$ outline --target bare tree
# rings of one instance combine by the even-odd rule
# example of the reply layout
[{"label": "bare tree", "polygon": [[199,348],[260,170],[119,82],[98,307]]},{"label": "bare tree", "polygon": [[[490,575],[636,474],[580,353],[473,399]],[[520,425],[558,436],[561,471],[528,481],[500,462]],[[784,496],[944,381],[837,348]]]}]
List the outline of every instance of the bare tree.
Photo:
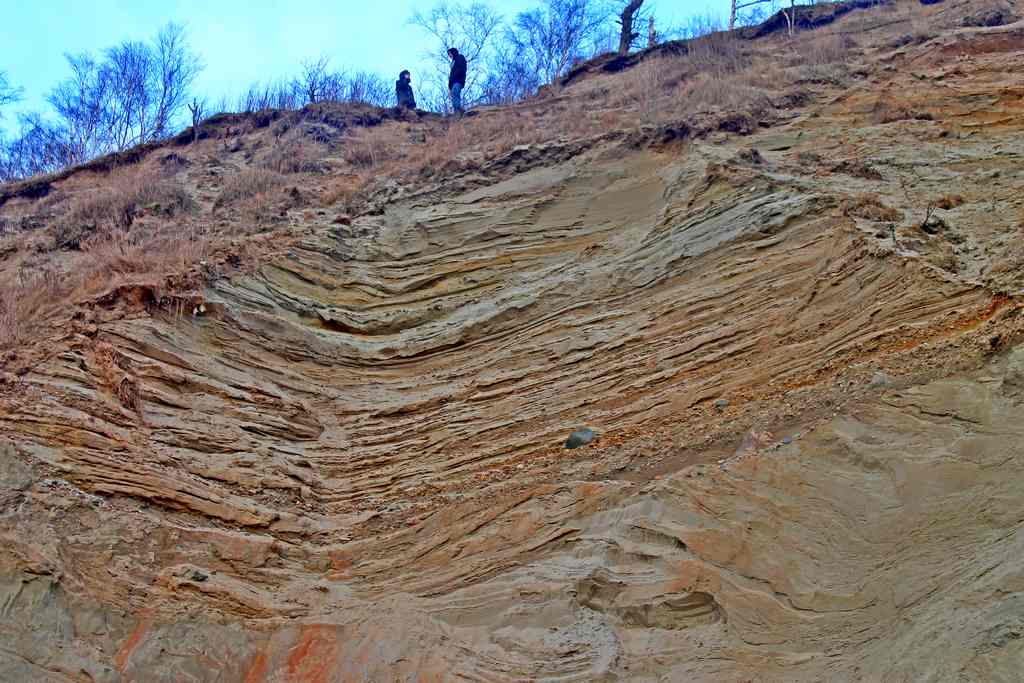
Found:
[{"label": "bare tree", "polygon": [[795,0],[790,0],[789,14],[783,7],[782,12],[787,21],[788,31],[788,35],[792,37],[794,33],[795,25]]},{"label": "bare tree", "polygon": [[21,116],[18,137],[4,145],[4,175],[9,178],[56,170],[64,166],[82,163],[97,156],[165,137],[170,134],[183,111],[189,89],[201,67],[199,60],[188,48],[183,26],[171,23],[160,30],[151,43],[127,41],[106,50],[97,58],[87,53],[65,55],[72,75],[54,87],[47,98],[54,115],[51,119],[36,113]]},{"label": "bare tree", "polygon": [[362,102],[382,107],[390,105],[391,90],[385,80],[370,72],[358,71],[350,74],[345,71],[330,71],[329,66],[329,58],[322,56],[317,59],[303,62],[299,76],[291,82],[292,98],[285,98],[280,87],[273,88],[263,93],[264,97],[255,104],[285,109],[294,109],[308,104],[325,101],[350,102]]},{"label": "bare tree", "polygon": [[[796,0],[789,0],[789,7],[787,12],[784,0],[731,0],[731,6],[729,26],[729,30],[733,30],[738,23],[754,23],[764,20],[768,12],[781,11],[786,20],[789,36],[793,35],[795,28],[795,10]],[[754,9],[744,17],[743,10],[749,10]]]},{"label": "bare tree", "polygon": [[691,40],[719,32],[725,30],[721,18],[717,15],[709,12],[704,14],[696,14],[691,16],[686,23],[679,29],[679,34],[682,38]]},{"label": "bare tree", "polygon": [[205,100],[194,98],[192,102],[187,105],[192,119],[192,125],[193,143],[197,142],[199,138],[199,127],[204,115]]},{"label": "bare tree", "polygon": [[187,34],[183,25],[169,22],[157,35],[154,47],[157,83],[156,88],[157,92],[152,129],[152,138],[163,138],[170,134],[175,117],[187,101],[190,88],[203,67],[199,57],[191,51],[187,42]]},{"label": "bare tree", "polygon": [[302,95],[307,103],[314,103],[324,99],[325,92],[330,88],[332,77],[328,69],[329,59],[322,55],[319,59],[303,61],[301,72],[296,84],[296,88]]},{"label": "bare tree", "polygon": [[349,102],[360,102],[383,108],[390,106],[393,95],[393,89],[392,85],[376,74],[360,71],[352,74],[346,78],[344,83],[345,87],[342,99]]},{"label": "bare tree", "polygon": [[16,102],[21,99],[22,93],[21,89],[10,86],[7,76],[5,72],[0,71],[0,106],[2,106]]},{"label": "bare tree", "polygon": [[263,95],[264,102],[254,110],[266,109],[269,108],[287,110],[300,108],[303,104],[301,93],[295,92],[294,83],[290,84],[282,80],[278,80],[275,84],[266,86]]},{"label": "bare tree", "polygon": [[[537,71],[529,62],[526,56],[518,46],[502,40],[497,46],[488,66],[486,77],[482,83],[480,101],[486,104],[507,104],[524,99],[536,93],[542,84]],[[435,103],[428,100],[423,105],[432,108],[436,104],[442,111],[446,106],[445,102]]]},{"label": "bare tree", "polygon": [[644,0],[628,0],[624,6],[619,16],[620,27],[621,25],[618,53],[622,55],[628,54],[631,47],[640,36],[634,29],[634,25],[643,4]]},{"label": "bare tree", "polygon": [[278,81],[265,84],[257,83],[252,84],[239,98],[235,110],[244,113],[250,113],[270,109],[279,109],[290,110],[297,109],[304,100],[301,88],[296,87],[297,81]]},{"label": "bare tree", "polygon": [[[436,101],[446,111],[450,108],[447,99],[447,78],[450,64],[447,49],[454,46],[464,55],[470,65],[466,86],[463,91],[464,102],[471,103],[480,99],[482,90],[481,85],[486,78],[482,67],[492,55],[497,32],[503,18],[482,2],[463,3],[438,0],[432,9],[425,14],[417,10],[409,20],[410,24],[421,29],[434,39],[434,45],[424,54],[433,67],[433,76],[425,80],[427,85],[424,101]],[[430,88],[438,92],[432,94]]]},{"label": "bare tree", "polygon": [[111,89],[111,120],[113,143],[116,149],[122,150],[138,144],[164,138],[171,132],[172,124],[187,102],[187,92],[201,68],[199,60],[188,48],[184,26],[170,22],[158,32],[151,45],[139,42],[125,42],[106,51],[106,59],[102,68],[107,70],[114,85]]},{"label": "bare tree", "polygon": [[738,19],[741,17],[742,10],[757,6],[773,3],[776,0],[731,0],[731,5],[729,25],[729,31],[734,30]]},{"label": "bare tree", "polygon": [[[315,61],[304,62],[299,75],[294,79],[252,84],[238,99],[234,110],[245,113],[250,113],[268,109],[296,110],[310,103],[330,101],[343,102],[361,102],[380,107],[390,106],[392,93],[391,86],[381,77],[373,73],[360,71],[349,74],[343,71],[329,71],[327,58],[323,57]],[[228,109],[225,103],[221,108]]]},{"label": "bare tree", "polygon": [[[12,178],[12,163],[9,143],[6,140],[1,129],[0,131],[0,182],[5,182]],[[5,72],[0,71],[0,107],[20,100],[21,94],[20,89],[13,88],[9,83]],[[3,117],[2,110],[0,110],[0,121]]]},{"label": "bare tree", "polygon": [[106,51],[106,61],[98,66],[100,79],[108,84],[107,121],[111,143],[116,150],[123,150],[147,140],[151,130],[152,101],[151,76],[153,69],[152,53],[147,45],[137,42],[125,42]]},{"label": "bare tree", "polygon": [[0,157],[0,181],[4,182],[43,173],[56,171],[74,162],[68,144],[67,132],[61,126],[45,121],[39,114],[27,114],[19,117],[21,123],[19,134],[12,140],[4,144],[3,153]]},{"label": "bare tree", "polygon": [[607,13],[593,0],[543,0],[540,7],[519,14],[513,27],[506,31],[505,39],[518,59],[524,61],[536,74],[541,83],[552,82],[564,74],[572,63],[583,56],[584,52],[607,18]]},{"label": "bare tree", "polygon": [[47,99],[57,115],[59,123],[52,126],[44,125],[41,115],[32,115],[29,130],[33,137],[38,139],[44,130],[52,134],[62,131],[65,138],[66,164],[77,164],[112,150],[116,125],[116,112],[113,105],[114,87],[111,70],[95,60],[85,53],[77,55],[65,54],[73,76],[57,85]]}]

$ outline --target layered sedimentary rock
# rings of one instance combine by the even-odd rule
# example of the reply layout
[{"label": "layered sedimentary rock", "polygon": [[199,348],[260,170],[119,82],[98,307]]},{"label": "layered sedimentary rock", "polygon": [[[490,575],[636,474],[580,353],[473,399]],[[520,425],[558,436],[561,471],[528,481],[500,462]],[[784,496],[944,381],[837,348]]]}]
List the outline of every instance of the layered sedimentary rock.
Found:
[{"label": "layered sedimentary rock", "polygon": [[[663,680],[1013,680],[1021,666],[1020,552],[1022,372],[1017,271],[995,267],[1011,258],[1021,213],[1020,26],[961,30],[880,56],[893,64],[749,137],[719,135],[665,145],[659,131],[526,148],[395,196],[351,223],[314,223],[282,254],[248,275],[214,281],[182,315],[127,296],[105,300],[53,332],[51,354],[2,384],[0,679],[32,681]],[[564,437],[581,425],[600,433],[596,443],[566,452]],[[955,190],[946,210],[932,206]]]}]

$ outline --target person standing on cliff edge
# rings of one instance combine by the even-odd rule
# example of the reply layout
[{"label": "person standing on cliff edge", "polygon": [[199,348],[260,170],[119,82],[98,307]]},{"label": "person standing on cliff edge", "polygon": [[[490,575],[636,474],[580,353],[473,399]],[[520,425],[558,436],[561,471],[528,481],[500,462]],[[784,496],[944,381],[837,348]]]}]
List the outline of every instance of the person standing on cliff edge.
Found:
[{"label": "person standing on cliff edge", "polygon": [[416,109],[416,103],[414,93],[411,84],[411,75],[408,70],[404,70],[399,74],[399,78],[396,82],[396,93],[397,105],[399,108],[412,109]]},{"label": "person standing on cliff edge", "polygon": [[448,54],[452,61],[448,84],[453,110],[458,114],[463,114],[462,96],[462,92],[466,82],[467,66],[466,58],[454,47],[448,48]]}]

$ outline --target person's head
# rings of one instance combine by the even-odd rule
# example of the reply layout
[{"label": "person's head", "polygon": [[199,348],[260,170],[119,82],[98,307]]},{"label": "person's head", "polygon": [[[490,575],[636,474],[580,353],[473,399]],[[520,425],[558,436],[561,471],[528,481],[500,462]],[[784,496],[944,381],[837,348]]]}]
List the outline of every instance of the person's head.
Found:
[{"label": "person's head", "polygon": [[448,52],[449,57],[453,59],[458,55],[459,55],[459,51],[454,47],[450,47],[447,52]]},{"label": "person's head", "polygon": [[411,73],[407,70],[402,70],[399,75],[399,80],[407,82],[411,82]]}]

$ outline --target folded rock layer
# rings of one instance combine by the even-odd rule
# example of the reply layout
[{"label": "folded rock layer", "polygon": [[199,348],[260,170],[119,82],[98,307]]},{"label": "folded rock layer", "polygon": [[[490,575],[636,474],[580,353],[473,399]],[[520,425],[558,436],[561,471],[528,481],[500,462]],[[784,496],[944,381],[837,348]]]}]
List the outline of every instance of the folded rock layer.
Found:
[{"label": "folded rock layer", "polygon": [[[748,137],[719,134],[661,145],[629,135],[524,148],[401,194],[370,215],[318,225],[251,273],[212,282],[192,316],[123,298],[55,333],[47,360],[2,383],[0,419],[0,679],[13,681],[656,680],[1015,680],[1021,670],[1024,605],[1020,605],[1024,357],[1019,349],[1019,272],[998,268],[1022,219],[1021,24],[953,31],[885,55],[895,65]],[[927,232],[911,217],[891,227],[868,208],[924,218],[932,200],[953,188],[963,196],[942,213],[945,229]],[[576,450],[562,448],[568,434],[590,426],[598,439]],[[896,101],[930,116],[889,117]]]}]

